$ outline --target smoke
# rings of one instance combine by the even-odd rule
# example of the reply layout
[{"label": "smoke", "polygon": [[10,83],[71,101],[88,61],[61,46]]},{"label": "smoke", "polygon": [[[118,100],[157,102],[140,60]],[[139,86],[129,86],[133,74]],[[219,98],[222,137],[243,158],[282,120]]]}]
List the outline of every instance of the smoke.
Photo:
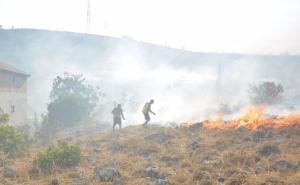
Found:
[{"label": "smoke", "polygon": [[292,102],[297,105],[292,99],[299,96],[299,74],[297,73],[299,57],[285,56],[243,55],[230,54],[196,53],[168,48],[136,41],[129,38],[123,38],[119,39],[72,33],[50,32],[35,31],[31,30],[22,38],[25,45],[21,47],[22,64],[31,76],[28,83],[28,99],[30,115],[45,113],[52,85],[52,80],[57,76],[67,72],[83,74],[90,84],[99,89],[104,95],[100,99],[95,116],[101,121],[111,121],[111,111],[117,103],[122,103],[126,119],[124,125],[140,124],[144,121],[141,111],[144,104],[152,98],[155,102],[151,108],[158,114],[152,117],[152,121],[158,123],[177,122],[207,119],[215,115],[221,103],[239,107],[249,104],[248,91],[249,84],[254,84],[267,80],[271,80],[280,83],[284,86],[285,98],[281,106],[290,107]]}]

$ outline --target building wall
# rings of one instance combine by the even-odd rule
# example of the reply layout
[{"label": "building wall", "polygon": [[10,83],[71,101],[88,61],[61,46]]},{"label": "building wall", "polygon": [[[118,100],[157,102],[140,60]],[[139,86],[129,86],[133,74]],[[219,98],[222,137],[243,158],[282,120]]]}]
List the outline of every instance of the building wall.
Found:
[{"label": "building wall", "polygon": [[12,73],[8,72],[0,71],[0,106],[4,111],[4,112],[9,114],[10,118],[10,124],[17,125],[21,125],[26,123],[27,121],[27,112],[26,114],[27,108],[27,79],[25,76]]}]

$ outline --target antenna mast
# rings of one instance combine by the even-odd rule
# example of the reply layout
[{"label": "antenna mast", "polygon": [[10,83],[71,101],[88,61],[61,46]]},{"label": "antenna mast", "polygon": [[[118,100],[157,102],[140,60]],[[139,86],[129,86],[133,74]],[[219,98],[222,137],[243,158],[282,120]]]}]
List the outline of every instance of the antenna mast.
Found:
[{"label": "antenna mast", "polygon": [[87,28],[86,26],[86,32],[89,33],[90,29],[90,0],[87,0],[87,12],[86,17],[87,15],[86,20],[87,26],[86,24]]}]

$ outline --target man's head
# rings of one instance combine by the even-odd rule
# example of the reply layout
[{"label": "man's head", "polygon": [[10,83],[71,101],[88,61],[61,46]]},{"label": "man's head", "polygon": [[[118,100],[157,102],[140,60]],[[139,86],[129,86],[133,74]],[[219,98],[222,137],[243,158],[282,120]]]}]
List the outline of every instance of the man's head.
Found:
[{"label": "man's head", "polygon": [[118,104],[117,107],[120,108],[121,108],[121,104]]},{"label": "man's head", "polygon": [[154,102],[154,100],[152,98],[150,101],[150,104],[153,104]]}]

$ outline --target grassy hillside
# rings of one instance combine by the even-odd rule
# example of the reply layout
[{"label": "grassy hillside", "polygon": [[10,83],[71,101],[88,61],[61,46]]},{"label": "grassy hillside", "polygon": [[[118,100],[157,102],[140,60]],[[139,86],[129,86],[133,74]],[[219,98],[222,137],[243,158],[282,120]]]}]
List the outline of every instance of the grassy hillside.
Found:
[{"label": "grassy hillside", "polygon": [[[243,127],[236,129],[221,130],[201,128],[201,124],[196,124],[189,127],[179,128],[152,126],[145,128],[138,126],[127,127],[119,131],[113,132],[109,129],[91,127],[90,129],[62,131],[56,139],[70,142],[77,147],[68,147],[71,152],[79,147],[81,151],[81,160],[73,165],[63,165],[51,158],[56,151],[64,161],[68,164],[69,150],[61,152],[59,147],[50,147],[50,155],[45,155],[43,160],[51,162],[45,164],[51,166],[52,173],[45,174],[42,170],[37,161],[40,152],[47,151],[51,143],[43,144],[35,137],[34,147],[24,147],[28,149],[24,156],[12,158],[0,152],[0,184],[15,185],[21,184],[32,185],[94,185],[98,184],[109,185],[153,185],[213,185],[217,184],[232,185],[300,185],[300,142],[299,127],[278,129],[262,128],[251,131]],[[41,30],[17,29],[15,30],[0,30],[0,59],[14,65],[30,74],[28,93],[30,106],[37,106],[36,110],[41,110],[40,105],[46,105],[53,78],[64,71],[84,73],[95,79],[101,90],[112,92],[129,92],[131,96],[137,103],[137,108],[148,95],[144,93],[155,89],[156,93],[166,93],[164,97],[177,97],[190,98],[182,109],[182,114],[198,108],[198,104],[189,104],[195,102],[208,106],[200,97],[204,94],[214,93],[215,78],[220,78],[224,93],[231,94],[235,100],[239,90],[244,92],[250,83],[267,79],[281,82],[285,90],[284,98],[296,105],[299,99],[300,57],[285,55],[257,55],[206,53],[201,53],[182,50],[137,41],[127,37],[116,38],[76,33]],[[162,79],[150,80],[162,69],[161,79],[167,77],[168,71],[175,72],[175,77],[182,72],[177,80],[164,83],[161,88],[157,88]],[[123,71],[123,78],[134,72],[145,73],[151,71],[145,79],[134,76],[126,80],[116,78]],[[157,100],[163,104],[168,104],[161,95]],[[118,99],[118,94],[112,94],[113,100]],[[147,79],[152,82],[153,86],[147,86]],[[10,148],[14,143],[5,142]],[[134,114],[140,108],[132,109]],[[213,84],[205,87],[206,83]],[[203,77],[210,77],[206,81]],[[172,101],[170,105],[178,103]],[[201,77],[200,73],[206,73]],[[214,90],[209,91],[209,87]]]},{"label": "grassy hillside", "polygon": [[277,130],[262,128],[255,131],[249,131],[244,128],[232,130],[209,130],[201,128],[199,124],[186,128],[168,128],[156,126],[152,126],[146,129],[140,126],[128,127],[120,131],[107,130],[92,134],[88,134],[78,137],[68,137],[67,140],[79,146],[83,152],[83,158],[78,167],[64,168],[57,168],[53,174],[45,175],[35,168],[33,163],[38,151],[44,150],[42,146],[32,150],[28,155],[20,159],[7,161],[5,166],[10,168],[14,171],[13,175],[4,177],[3,166],[2,169],[1,184],[34,184],[45,185],[58,183],[64,185],[99,185],[119,184],[138,185],[154,184],[185,185],[206,185],[213,184],[240,185],[244,184],[251,185],[300,185],[300,161],[299,157],[300,149],[300,139],[299,130],[288,129],[288,128]]}]

